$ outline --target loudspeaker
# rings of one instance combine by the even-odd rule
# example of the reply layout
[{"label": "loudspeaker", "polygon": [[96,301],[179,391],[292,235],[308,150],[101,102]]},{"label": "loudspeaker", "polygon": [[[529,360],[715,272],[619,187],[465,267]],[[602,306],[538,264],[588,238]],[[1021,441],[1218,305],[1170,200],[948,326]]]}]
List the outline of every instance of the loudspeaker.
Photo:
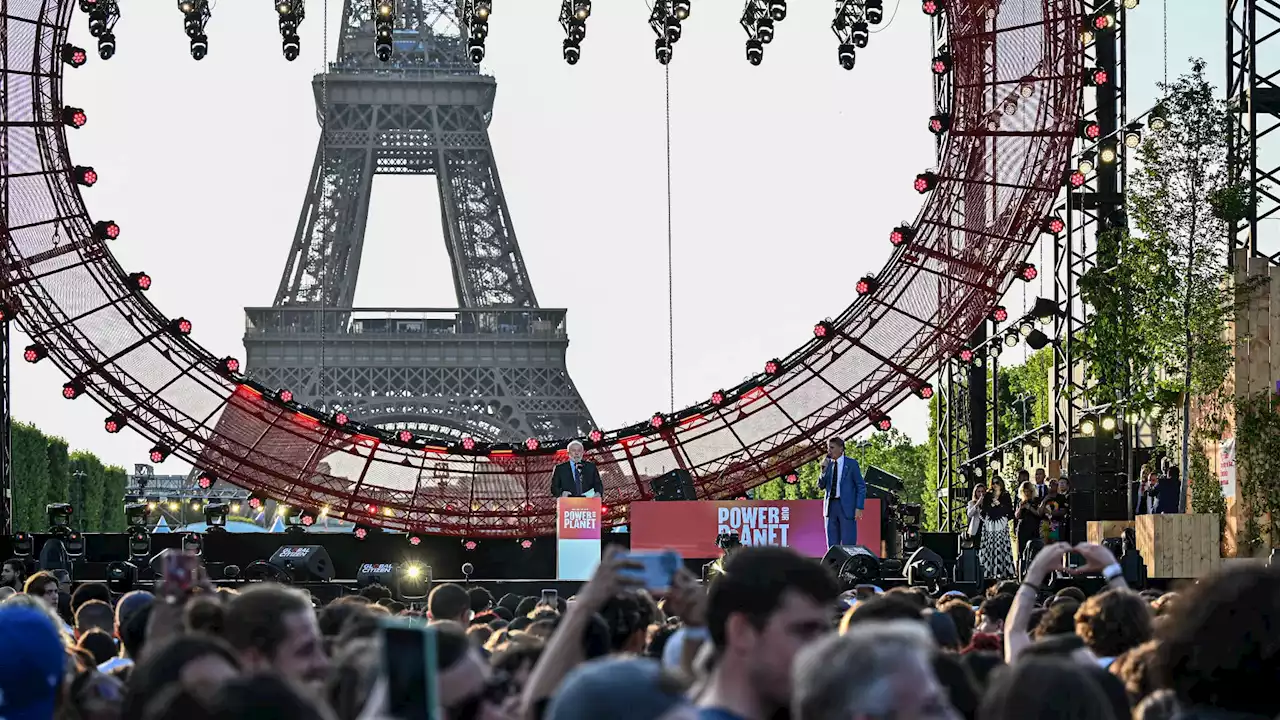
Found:
[{"label": "loudspeaker", "polygon": [[927,532],[922,534],[922,546],[930,549],[940,557],[945,567],[951,567],[956,564],[959,551],[959,534],[952,532]]},{"label": "loudspeaker", "polygon": [[357,587],[362,588],[375,584],[389,588],[393,587],[395,566],[390,563],[364,563],[359,568],[356,575]]},{"label": "loudspeaker", "polygon": [[693,482],[690,473],[682,469],[676,469],[650,480],[650,486],[654,501],[691,501],[697,499]]},{"label": "loudspeaker", "polygon": [[268,563],[288,573],[295,582],[322,581],[332,580],[334,576],[334,569],[332,561],[327,551],[323,546],[313,545],[311,546],[282,546],[269,558]]},{"label": "loudspeaker", "polygon": [[1087,475],[1095,473],[1114,472],[1122,472],[1121,461],[1122,456],[1120,441],[1115,435],[1091,437],[1075,437],[1070,440],[1069,470],[1073,485],[1077,475]]},{"label": "loudspeaker", "polygon": [[880,578],[881,565],[880,559],[872,552],[862,545],[843,545],[830,547],[822,559],[822,563],[830,567],[840,582],[843,591],[851,589],[857,585],[871,583]]},{"label": "loudspeaker", "polygon": [[893,492],[901,491],[903,487],[903,480],[899,477],[885,471],[875,466],[868,466],[865,471],[864,478],[866,485],[879,488]]}]

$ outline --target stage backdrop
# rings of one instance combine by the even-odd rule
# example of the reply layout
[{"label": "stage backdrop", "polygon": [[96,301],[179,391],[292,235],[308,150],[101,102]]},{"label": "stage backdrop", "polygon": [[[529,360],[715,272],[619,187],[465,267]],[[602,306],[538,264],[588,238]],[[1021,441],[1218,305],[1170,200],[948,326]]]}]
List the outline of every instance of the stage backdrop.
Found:
[{"label": "stage backdrop", "polygon": [[[821,500],[781,500],[777,501],[710,501],[636,502],[631,504],[631,549],[635,551],[675,550],[684,557],[694,559],[719,557],[721,553],[715,542],[719,533],[738,532],[743,545],[773,545],[788,546],[807,556],[822,557],[828,548]],[[858,543],[880,556],[881,552],[881,500],[868,497],[858,529]]]}]

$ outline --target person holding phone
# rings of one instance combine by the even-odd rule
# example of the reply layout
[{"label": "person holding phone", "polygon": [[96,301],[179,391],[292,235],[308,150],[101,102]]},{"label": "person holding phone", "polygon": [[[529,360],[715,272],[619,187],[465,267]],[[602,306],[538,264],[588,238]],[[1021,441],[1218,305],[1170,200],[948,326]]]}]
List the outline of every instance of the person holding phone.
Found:
[{"label": "person holding phone", "polygon": [[577,440],[570,442],[567,448],[568,460],[557,465],[554,469],[551,481],[551,496],[556,498],[567,497],[586,497],[588,492],[593,492],[595,497],[602,497],[604,492],[602,481],[595,464],[584,460],[584,445]]}]

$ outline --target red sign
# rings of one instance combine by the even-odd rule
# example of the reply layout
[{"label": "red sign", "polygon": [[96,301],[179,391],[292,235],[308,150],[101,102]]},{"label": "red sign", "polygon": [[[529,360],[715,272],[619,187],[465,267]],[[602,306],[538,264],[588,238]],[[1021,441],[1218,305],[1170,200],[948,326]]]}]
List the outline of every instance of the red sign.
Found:
[{"label": "red sign", "polygon": [[594,540],[601,540],[601,526],[602,504],[600,498],[591,498],[572,497],[557,499],[557,538],[561,540],[577,539]]},{"label": "red sign", "polygon": [[[828,548],[822,500],[796,500],[792,501],[713,501],[637,502],[631,504],[631,550],[638,551],[675,550],[686,558],[715,558],[722,554],[715,541],[721,533],[738,533],[743,546],[764,545],[788,546],[809,557],[822,557]],[[862,518],[858,523],[858,544],[866,547],[878,556],[882,555],[880,525],[881,506],[879,498],[867,498]]]}]

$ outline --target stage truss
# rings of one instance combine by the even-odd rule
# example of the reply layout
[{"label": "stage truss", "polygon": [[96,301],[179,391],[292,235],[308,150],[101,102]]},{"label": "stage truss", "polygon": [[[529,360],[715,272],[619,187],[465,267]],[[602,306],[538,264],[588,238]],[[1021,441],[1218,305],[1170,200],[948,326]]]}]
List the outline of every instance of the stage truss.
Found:
[{"label": "stage truss", "polygon": [[[257,388],[190,337],[174,330],[174,321],[135,291],[86,213],[62,124],[62,54],[75,4],[70,0],[3,0],[0,53],[5,91],[0,106],[0,207],[3,211],[4,307],[88,399],[169,452],[258,495],[361,524],[414,532],[519,537],[550,532],[554,526],[548,476],[570,438],[533,438],[521,445],[456,444],[436,447],[408,432],[382,431],[290,402],[275,388]],[[1035,244],[1039,225],[1058,195],[1080,112],[1083,60],[1078,31],[1083,16],[1078,0],[950,0],[943,37],[950,65],[950,123],[911,242],[898,246],[873,283],[876,288],[815,329],[815,339],[783,358],[761,362],[761,374],[691,407],[637,425],[584,437],[590,458],[599,464],[606,488],[607,524],[626,523],[631,502],[650,497],[649,480],[679,467],[693,474],[699,498],[728,498],[816,457],[827,434],[854,434],[916,392],[965,344],[1018,274]]]}]

